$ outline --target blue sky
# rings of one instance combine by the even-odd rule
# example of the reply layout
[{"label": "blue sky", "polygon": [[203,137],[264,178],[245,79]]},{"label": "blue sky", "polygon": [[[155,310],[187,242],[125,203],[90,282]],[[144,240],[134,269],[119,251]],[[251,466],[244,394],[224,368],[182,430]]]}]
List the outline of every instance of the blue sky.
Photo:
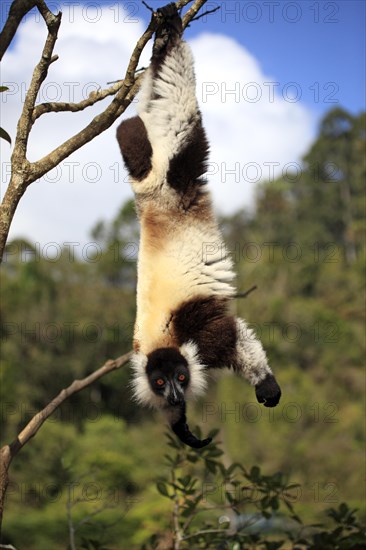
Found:
[{"label": "blue sky", "polygon": [[[227,0],[223,2],[208,0],[206,5],[209,10],[222,3],[221,10],[192,24],[185,35],[192,47],[196,65],[197,93],[211,147],[208,181],[216,210],[228,214],[243,208],[252,208],[257,184],[285,173],[289,166],[301,169],[301,160],[316,137],[318,123],[329,109],[340,106],[356,115],[365,109],[365,1],[291,0]],[[39,181],[30,186],[20,203],[11,230],[10,238],[26,235],[37,243],[78,241],[82,244],[88,241],[91,229],[97,221],[113,219],[122,203],[132,196],[115,137],[117,121],[113,127],[75,153]],[[139,0],[64,0],[63,16],[55,51],[60,59],[51,66],[48,77],[41,90],[39,101],[80,101],[98,86],[105,87],[108,81],[122,78],[134,45],[146,27],[150,14]],[[45,24],[30,13],[19,28],[14,42],[1,63],[1,83],[10,87],[1,97],[2,126],[13,136],[33,67],[39,58],[45,36]],[[104,105],[73,114],[62,113],[46,115],[37,121],[30,136],[28,155],[29,161],[39,159],[87,124]],[[0,140],[2,194],[5,190],[9,176],[11,146]],[[52,0],[47,3],[54,12],[61,8],[61,2]],[[147,47],[140,64],[147,67],[150,53]],[[6,0],[0,3],[3,18],[11,2]],[[166,0],[147,0],[155,9]],[[257,88],[261,95],[258,101],[250,101]],[[210,86],[216,89],[214,94],[204,96]],[[240,96],[223,92],[234,89],[239,91]],[[245,95],[248,83],[255,83],[249,92]],[[125,116],[135,114],[132,105]]]},{"label": "blue sky", "polygon": [[[315,1],[311,0],[290,1],[284,0],[227,0],[223,2],[216,0],[208,0],[206,9],[211,9],[220,4],[220,10],[193,24],[186,32],[187,39],[205,31],[223,33],[234,38],[253,54],[260,63],[264,73],[272,76],[274,80],[280,82],[280,89],[292,82],[298,83],[301,87],[302,96],[301,100],[320,115],[337,103],[356,114],[365,109],[365,50],[366,2],[362,0]],[[150,6],[155,7],[164,4],[161,0],[150,0]],[[134,2],[124,2],[133,17]],[[138,6],[138,16],[146,14],[145,8]]]},{"label": "blue sky", "polygon": [[[271,75],[274,81],[278,81],[280,90],[290,82],[296,82],[301,88],[301,101],[310,106],[320,116],[335,104],[339,104],[356,114],[365,109],[365,50],[366,0],[299,0],[295,1],[279,0],[207,0],[207,10],[222,5],[220,10],[193,24],[186,32],[187,39],[206,31],[225,34],[235,39],[254,55],[259,62],[265,74]],[[117,15],[117,4],[125,7],[128,14],[126,19],[148,19],[149,13],[139,0],[123,0],[119,2],[110,0],[66,0],[66,4],[74,5],[97,6],[112,5]],[[149,5],[155,8],[164,4],[165,0],[149,0]],[[1,16],[3,20],[11,1],[2,3]],[[49,3],[49,7],[58,7],[61,3],[53,0]]]}]

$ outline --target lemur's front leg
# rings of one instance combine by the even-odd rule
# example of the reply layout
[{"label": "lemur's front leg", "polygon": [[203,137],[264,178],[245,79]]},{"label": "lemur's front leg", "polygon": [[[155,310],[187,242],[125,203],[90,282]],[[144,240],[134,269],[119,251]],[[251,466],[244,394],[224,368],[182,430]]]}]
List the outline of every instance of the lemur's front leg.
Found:
[{"label": "lemur's front leg", "polygon": [[266,354],[260,342],[256,337],[253,330],[249,328],[245,322],[241,319],[236,319],[236,328],[237,332],[236,347],[236,354],[234,364],[234,369],[245,377],[255,388],[256,395],[258,402],[263,404],[267,407],[273,407],[278,404],[281,396],[281,390],[268,364]]}]

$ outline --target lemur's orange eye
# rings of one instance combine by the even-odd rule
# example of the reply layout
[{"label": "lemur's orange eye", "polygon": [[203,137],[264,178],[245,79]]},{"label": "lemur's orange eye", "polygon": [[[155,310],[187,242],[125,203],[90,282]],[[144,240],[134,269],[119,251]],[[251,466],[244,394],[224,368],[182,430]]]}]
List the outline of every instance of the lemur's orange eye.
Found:
[{"label": "lemur's orange eye", "polygon": [[156,384],[159,386],[163,386],[165,383],[164,379],[160,378],[156,380]]},{"label": "lemur's orange eye", "polygon": [[186,378],[184,374],[180,374],[178,377],[178,380],[181,382],[185,381]]}]

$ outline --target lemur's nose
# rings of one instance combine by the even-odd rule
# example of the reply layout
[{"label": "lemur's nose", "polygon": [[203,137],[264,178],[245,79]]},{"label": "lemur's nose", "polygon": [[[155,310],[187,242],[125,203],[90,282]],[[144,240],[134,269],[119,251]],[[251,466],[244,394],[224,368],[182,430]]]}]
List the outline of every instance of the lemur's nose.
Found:
[{"label": "lemur's nose", "polygon": [[181,395],[171,392],[167,398],[168,403],[172,406],[176,406],[182,403],[184,399],[183,398]]}]

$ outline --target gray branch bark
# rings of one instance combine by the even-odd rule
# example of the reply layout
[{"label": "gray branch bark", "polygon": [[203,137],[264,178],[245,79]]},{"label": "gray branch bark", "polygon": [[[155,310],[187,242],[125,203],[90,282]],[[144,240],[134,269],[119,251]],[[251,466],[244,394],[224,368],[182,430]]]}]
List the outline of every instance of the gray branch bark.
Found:
[{"label": "gray branch bark", "polygon": [[93,383],[111,372],[120,368],[128,362],[131,356],[131,352],[114,360],[110,360],[97,370],[83,379],[73,381],[71,385],[64,389],[49,403],[39,412],[35,415],[18,435],[13,442],[5,446],[0,449],[0,528],[3,514],[5,497],[9,479],[9,468],[13,459],[18,453],[37,433],[44,423],[56,410],[61,404],[71,396],[89,386]]},{"label": "gray branch bark", "polygon": [[[48,34],[41,59],[35,69],[33,75],[18,124],[14,148],[11,161],[11,174],[9,183],[0,208],[0,261],[1,261],[12,221],[17,207],[28,186],[56,166],[74,152],[109,128],[126,109],[134,98],[138,90],[141,77],[135,74],[142,51],[162,21],[158,13],[153,12],[148,27],[138,41],[133,51],[123,80],[106,90],[98,92],[79,104],[52,103],[35,106],[35,101],[41,85],[47,76],[49,67],[57,58],[53,53],[61,20],[61,14],[53,15],[43,0],[14,0],[10,9],[9,18],[0,36],[0,55],[4,54],[23,16],[33,7],[38,7],[48,28]],[[50,111],[77,111],[92,105],[110,95],[115,95],[110,105],[101,113],[94,117],[87,126],[38,161],[31,163],[27,160],[27,148],[30,132],[35,121],[43,114]],[[184,29],[208,0],[179,0],[176,4],[178,9],[194,2],[183,18]]]}]

